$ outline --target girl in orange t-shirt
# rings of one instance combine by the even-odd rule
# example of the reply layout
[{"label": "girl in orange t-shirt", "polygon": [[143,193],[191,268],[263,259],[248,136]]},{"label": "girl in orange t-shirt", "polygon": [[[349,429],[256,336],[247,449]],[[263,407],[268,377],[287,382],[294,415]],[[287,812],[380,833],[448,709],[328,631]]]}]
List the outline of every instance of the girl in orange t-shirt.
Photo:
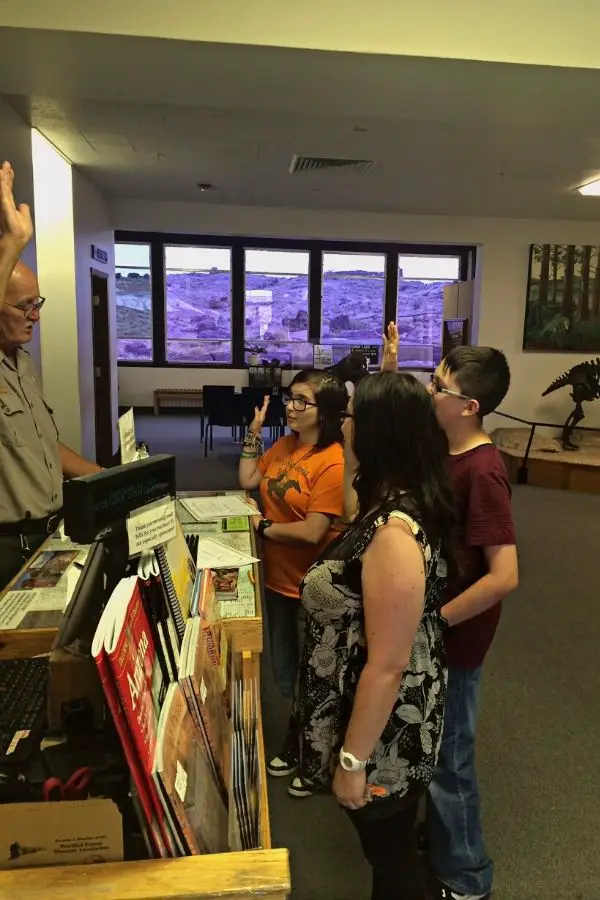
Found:
[{"label": "girl in orange t-shirt", "polygon": [[[296,375],[286,393],[287,423],[292,432],[278,441],[262,456],[262,430],[269,402],[267,396],[261,410],[257,408],[244,443],[239,469],[240,486],[247,490],[260,488],[263,515],[256,528],[263,539],[262,552],[265,577],[265,599],[274,678],[281,693],[288,698],[293,697],[299,662],[302,627],[299,588],[303,576],[337,533],[335,522],[342,514],[344,489],[343,480],[344,465],[341,424],[348,400],[347,390],[338,378],[320,370],[304,370]],[[286,766],[278,774],[287,774],[291,767]]]}]

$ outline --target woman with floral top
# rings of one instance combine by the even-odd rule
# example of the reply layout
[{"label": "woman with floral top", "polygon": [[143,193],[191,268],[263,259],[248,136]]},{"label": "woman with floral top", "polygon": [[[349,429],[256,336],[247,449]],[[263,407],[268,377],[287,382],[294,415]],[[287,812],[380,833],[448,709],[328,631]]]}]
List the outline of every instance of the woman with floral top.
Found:
[{"label": "woman with floral top", "polygon": [[419,799],[425,792],[435,768],[443,720],[446,674],[442,637],[443,625],[439,612],[449,569],[453,569],[455,556],[453,494],[445,472],[446,443],[426,388],[414,376],[385,372],[359,382],[344,422],[345,462],[352,472],[356,513],[349,528],[328,547],[302,580],[301,595],[307,618],[296,710],[300,725],[300,768],[288,791],[298,798],[331,787],[339,803],[347,810],[373,872],[372,900],[422,900],[425,896],[424,876],[418,860],[414,827]]}]

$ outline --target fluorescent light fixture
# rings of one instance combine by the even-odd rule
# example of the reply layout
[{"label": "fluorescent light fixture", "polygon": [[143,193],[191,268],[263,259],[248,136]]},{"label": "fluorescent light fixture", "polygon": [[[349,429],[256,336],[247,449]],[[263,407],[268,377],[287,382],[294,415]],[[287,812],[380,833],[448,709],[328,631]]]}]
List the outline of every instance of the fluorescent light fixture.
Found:
[{"label": "fluorescent light fixture", "polygon": [[600,196],[600,178],[579,187],[578,190],[582,195],[587,196]]}]

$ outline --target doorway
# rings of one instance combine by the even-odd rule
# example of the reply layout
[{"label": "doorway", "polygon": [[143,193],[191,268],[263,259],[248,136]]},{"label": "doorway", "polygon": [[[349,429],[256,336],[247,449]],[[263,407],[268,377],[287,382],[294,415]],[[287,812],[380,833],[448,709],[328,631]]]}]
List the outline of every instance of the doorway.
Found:
[{"label": "doorway", "polygon": [[113,440],[112,401],[110,351],[109,303],[108,276],[91,268],[92,321],[95,414],[96,462],[103,467],[109,467],[113,460]]}]

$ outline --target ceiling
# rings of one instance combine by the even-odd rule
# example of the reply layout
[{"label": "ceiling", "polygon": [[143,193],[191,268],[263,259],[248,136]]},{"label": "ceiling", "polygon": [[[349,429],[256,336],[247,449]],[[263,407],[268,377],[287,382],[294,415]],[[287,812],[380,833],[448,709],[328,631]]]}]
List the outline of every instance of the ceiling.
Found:
[{"label": "ceiling", "polygon": [[[600,198],[582,198],[573,188],[600,174],[600,71],[187,42],[141,38],[0,28],[0,93],[28,121],[35,126],[99,187],[106,199],[132,199],[447,215],[558,218],[600,221]],[[289,174],[293,154],[369,159],[376,163],[366,175],[337,172]],[[200,194],[197,182],[213,183],[215,190]]]}]

